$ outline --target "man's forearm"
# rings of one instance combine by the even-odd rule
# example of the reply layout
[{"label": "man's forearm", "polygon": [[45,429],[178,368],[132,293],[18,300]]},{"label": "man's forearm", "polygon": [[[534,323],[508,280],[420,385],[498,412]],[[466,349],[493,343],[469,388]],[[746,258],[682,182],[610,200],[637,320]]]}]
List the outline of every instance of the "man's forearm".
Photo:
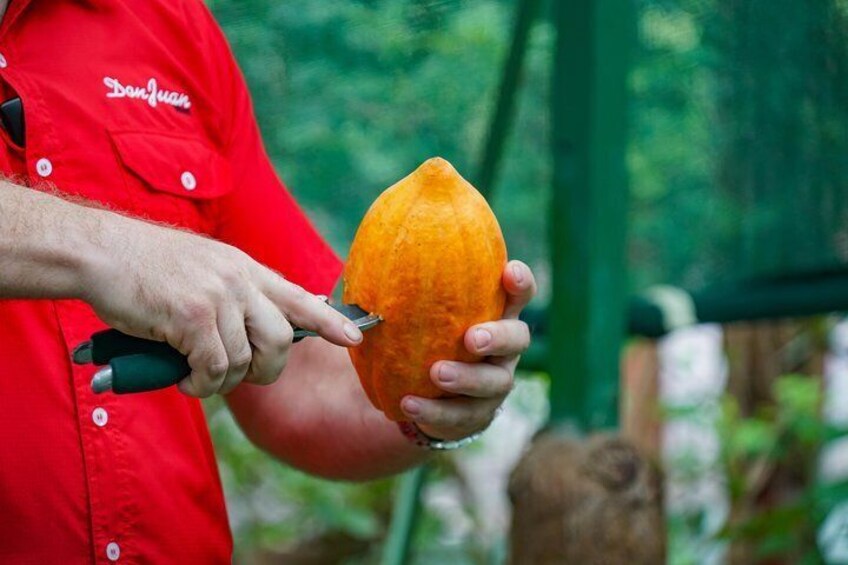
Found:
[{"label": "man's forearm", "polygon": [[0,181],[0,298],[77,298],[83,293],[82,274],[94,243],[101,231],[101,219],[107,212],[74,204],[55,196],[12,184],[6,181]]},{"label": "man's forearm", "polygon": [[304,471],[330,478],[353,480],[366,480],[392,474],[424,461],[429,457],[428,452],[412,444],[401,434],[396,425],[371,406],[358,381],[345,349],[318,339],[307,339],[294,347],[288,364],[282,376],[275,384],[265,387],[243,385],[227,397],[230,407],[248,437],[262,449]]}]

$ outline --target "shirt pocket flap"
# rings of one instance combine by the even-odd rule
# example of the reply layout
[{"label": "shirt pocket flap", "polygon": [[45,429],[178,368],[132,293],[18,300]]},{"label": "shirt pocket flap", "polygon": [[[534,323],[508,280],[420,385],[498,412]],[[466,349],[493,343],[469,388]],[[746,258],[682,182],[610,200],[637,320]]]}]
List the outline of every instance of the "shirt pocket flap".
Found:
[{"label": "shirt pocket flap", "polygon": [[191,199],[213,199],[221,196],[232,190],[232,180],[229,164],[220,154],[198,139],[174,136],[159,133],[141,132],[111,131],[110,134],[120,159],[125,167],[152,189]]}]

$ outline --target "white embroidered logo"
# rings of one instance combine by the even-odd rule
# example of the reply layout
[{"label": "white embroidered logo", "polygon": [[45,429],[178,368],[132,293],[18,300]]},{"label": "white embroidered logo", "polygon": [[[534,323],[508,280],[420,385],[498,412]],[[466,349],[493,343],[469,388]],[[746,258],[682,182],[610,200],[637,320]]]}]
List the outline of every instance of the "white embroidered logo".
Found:
[{"label": "white embroidered logo", "polygon": [[146,86],[123,85],[118,79],[108,76],[103,78],[104,85],[111,90],[106,93],[106,98],[124,98],[137,99],[145,101],[151,106],[155,108],[158,104],[167,104],[179,110],[184,111],[190,110],[191,105],[190,97],[186,94],[174,91],[164,90],[160,90],[156,78],[150,78]]}]

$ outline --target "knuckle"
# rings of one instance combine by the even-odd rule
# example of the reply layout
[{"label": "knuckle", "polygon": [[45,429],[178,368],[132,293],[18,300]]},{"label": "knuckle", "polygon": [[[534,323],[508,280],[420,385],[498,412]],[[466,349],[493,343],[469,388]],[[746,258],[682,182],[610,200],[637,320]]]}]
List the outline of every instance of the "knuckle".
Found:
[{"label": "knuckle", "polygon": [[290,283],[288,283],[284,276],[277,272],[264,266],[260,265],[256,273],[257,277],[262,281],[262,286],[265,290],[267,292],[275,296],[285,296],[285,293]]},{"label": "knuckle", "polygon": [[206,297],[208,303],[217,304],[221,302],[228,292],[228,282],[220,272],[218,275],[208,277],[200,286],[201,291],[200,294]]},{"label": "knuckle", "polygon": [[300,303],[307,301],[311,295],[301,286],[293,283],[289,283],[289,287],[288,292],[290,298],[293,302]]},{"label": "knuckle", "polygon": [[280,375],[286,366],[287,358],[287,354],[283,354],[274,357],[266,363],[254,365],[253,377],[250,382],[262,385],[268,385],[277,381]]},{"label": "knuckle", "polygon": [[497,382],[498,384],[496,394],[498,396],[505,396],[511,392],[515,385],[513,374],[508,370],[504,368],[498,368],[498,377]]},{"label": "knuckle", "polygon": [[283,319],[279,329],[275,335],[275,345],[278,350],[287,350],[294,338],[294,331],[291,325]]},{"label": "knuckle", "polygon": [[230,364],[227,360],[223,360],[216,359],[216,360],[207,364],[206,369],[206,373],[211,381],[222,381],[225,377],[230,368]]},{"label": "knuckle", "polygon": [[250,365],[253,357],[252,350],[246,343],[243,348],[233,355],[229,362],[230,370],[245,371]]},{"label": "knuckle", "polygon": [[223,291],[234,295],[240,299],[246,298],[249,287],[250,276],[247,269],[240,265],[233,265],[224,271],[221,276],[222,288]]},{"label": "knuckle", "polygon": [[520,353],[524,352],[530,347],[531,341],[531,336],[528,324],[523,321],[518,321],[519,327],[518,333],[519,337]]},{"label": "knuckle", "polygon": [[191,387],[193,394],[191,395],[200,398],[207,398],[213,395],[216,389],[200,375],[192,375],[191,380],[192,385]]},{"label": "knuckle", "polygon": [[197,397],[198,395],[193,379],[193,376],[189,376],[184,379],[177,385],[179,390],[188,396]]},{"label": "knuckle", "polygon": [[271,358],[278,357],[285,354],[291,345],[293,340],[293,331],[290,325],[286,324],[281,326],[277,329],[263,341],[263,346],[262,350],[266,358]]},{"label": "knuckle", "polygon": [[184,321],[191,327],[202,327],[208,325],[213,319],[213,310],[209,302],[196,299],[186,301],[179,306],[180,309],[178,315]]}]

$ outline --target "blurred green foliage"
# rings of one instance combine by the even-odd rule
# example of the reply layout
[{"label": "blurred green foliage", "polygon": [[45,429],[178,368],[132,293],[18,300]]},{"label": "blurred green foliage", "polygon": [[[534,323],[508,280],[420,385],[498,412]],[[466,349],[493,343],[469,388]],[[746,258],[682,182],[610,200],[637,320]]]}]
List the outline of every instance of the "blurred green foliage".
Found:
[{"label": "blurred green foliage", "polygon": [[[736,398],[725,394],[718,409],[716,422],[711,406],[665,411],[664,417],[667,421],[686,422],[696,427],[716,428],[719,456],[713,464],[697,453],[676,453],[668,463],[668,471],[681,488],[702,489],[704,479],[721,481],[719,488],[729,496],[728,512],[696,506],[678,500],[669,516],[669,564],[692,565],[708,562],[755,563],[784,562],[810,565],[824,563],[817,537],[823,522],[848,496],[848,481],[825,482],[818,475],[819,456],[826,443],[845,436],[848,431],[828,424],[822,414],[821,380],[811,376],[787,375],[776,380],[773,385],[774,403],[762,406],[752,416],[743,416]],[[714,521],[716,512],[723,517],[718,525]],[[722,508],[723,502],[715,499],[715,507]],[[695,442],[702,449],[711,449],[704,444]],[[685,494],[679,491],[676,496],[686,498]]]},{"label": "blurred green foliage", "polygon": [[[738,403],[731,396],[725,399],[719,429],[722,448],[722,461],[727,478],[733,511],[720,537],[736,543],[745,543],[757,561],[780,556],[794,563],[824,563],[817,544],[817,531],[828,512],[845,499],[845,485],[821,484],[817,479],[818,455],[826,440],[836,438],[842,433],[826,423],[821,414],[821,380],[806,376],[790,375],[779,378],[774,384],[775,404],[765,407],[752,417],[741,417]],[[788,470],[797,478],[794,489],[774,483],[776,473]]]},{"label": "blurred green foliage", "polygon": [[[715,551],[714,541],[727,542],[731,563],[760,563],[775,559],[779,562],[806,564],[825,563],[819,542],[822,524],[834,510],[848,498],[848,482],[841,480],[825,481],[819,475],[819,456],[827,443],[845,437],[848,431],[828,423],[822,413],[822,384],[819,378],[801,375],[788,375],[778,378],[773,385],[774,403],[762,406],[751,416],[742,416],[737,399],[728,395],[723,398],[717,426],[720,454],[715,470],[704,469],[703,464],[682,460],[674,462],[675,471],[685,478],[689,462],[693,477],[717,470],[724,477],[730,501],[730,512],[712,541],[697,535],[709,530],[704,513],[671,516],[672,551],[668,562],[681,564],[700,563],[705,555]],[[687,419],[697,415],[680,411],[667,414],[668,418]]]},{"label": "blurred green foliage", "polygon": [[[209,3],[225,30],[247,78],[267,148],[283,179],[343,257],[363,214],[379,193],[436,154],[450,160],[465,177],[473,181],[509,35],[514,3],[503,0],[464,2],[457,0],[340,0],[277,2],[267,0],[214,0]],[[545,25],[533,38],[518,111],[516,135],[506,150],[511,154],[502,170],[493,205],[504,229],[512,253],[534,264],[545,264],[544,213],[550,166],[547,158],[546,74],[551,36]]]},{"label": "blurred green foliage", "polygon": [[237,561],[249,563],[255,558],[257,550],[270,550],[295,546],[300,542],[331,532],[340,533],[351,538],[368,542],[382,538],[391,502],[392,479],[377,481],[365,485],[321,480],[281,464],[255,448],[239,429],[219,397],[207,402],[206,407],[227,498],[228,510],[236,544]]}]

